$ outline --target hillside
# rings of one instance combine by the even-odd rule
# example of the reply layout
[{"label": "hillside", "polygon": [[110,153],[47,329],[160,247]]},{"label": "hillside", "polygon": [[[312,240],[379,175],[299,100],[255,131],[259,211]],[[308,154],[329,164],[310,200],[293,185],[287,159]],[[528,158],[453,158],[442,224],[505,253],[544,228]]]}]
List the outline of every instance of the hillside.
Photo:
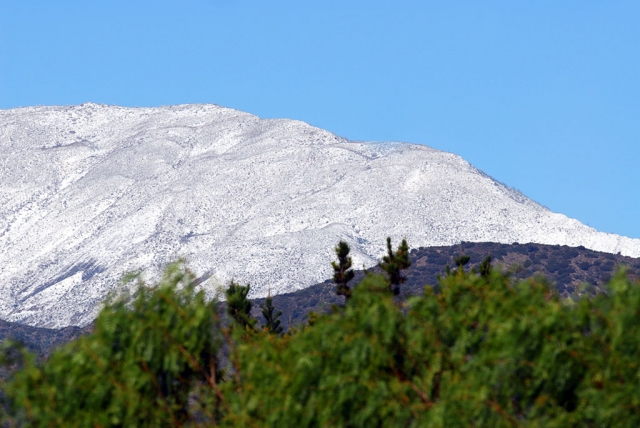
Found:
[{"label": "hillside", "polygon": [[152,108],[128,108],[91,104],[67,107],[32,107],[0,111],[0,258],[0,319],[42,327],[84,326],[94,319],[106,294],[118,291],[123,273],[144,268],[151,278],[167,263],[180,256],[186,258],[211,296],[232,278],[253,284],[254,298],[300,290],[329,277],[333,246],[342,238],[352,246],[355,265],[372,267],[382,254],[388,234],[396,241],[405,236],[412,247],[447,246],[463,242],[524,242],[576,246],[627,256],[640,257],[640,240],[600,232],[546,208],[479,171],[459,156],[419,145],[399,143],[371,143],[351,141],[296,120],[268,119],[214,105],[189,105]]},{"label": "hillside", "polygon": [[[563,296],[577,298],[581,295],[603,292],[602,286],[609,280],[614,270],[621,266],[627,267],[631,276],[638,277],[640,273],[640,259],[571,247],[528,244],[464,243],[460,245],[413,249],[411,253],[412,265],[407,271],[407,281],[402,288],[401,298],[422,293],[425,286],[437,284],[437,276],[444,273],[446,264],[453,265],[453,259],[461,253],[472,257],[468,268],[478,264],[488,253],[495,259],[494,265],[505,271],[511,271],[516,278],[524,278],[540,274],[547,278]],[[294,326],[305,322],[307,313],[311,311],[321,312],[330,309],[332,304],[344,304],[344,298],[335,295],[335,286],[330,279],[307,288],[273,297],[274,306],[283,311],[282,320],[285,327]],[[91,329],[91,325],[84,328],[68,327],[61,329],[52,329],[32,327],[17,323],[0,322],[0,341],[8,337],[22,341],[29,348],[42,356],[48,355],[54,347],[67,342]],[[264,299],[253,299],[253,316],[261,318],[259,305],[264,303]],[[364,275],[360,270],[352,283],[357,283]]]},{"label": "hillside", "polygon": [[[536,244],[520,244],[474,243],[466,242],[459,245],[412,249],[411,253],[412,265],[406,272],[407,280],[402,287],[401,298],[422,293],[425,286],[438,284],[438,275],[444,275],[446,265],[454,266],[454,259],[461,254],[470,256],[471,260],[466,268],[470,269],[479,264],[488,254],[492,255],[494,266],[506,272],[511,272],[515,278],[523,279],[529,277],[539,275],[550,281],[562,296],[567,297],[578,298],[582,295],[591,295],[604,291],[604,285],[619,266],[625,266],[633,278],[640,274],[640,258],[634,258],[594,251],[579,247],[555,246]],[[273,304],[283,311],[283,323],[294,325],[304,322],[308,311],[318,312],[329,309],[332,304],[343,304],[345,298],[335,295],[335,286],[330,279],[303,290],[273,297]],[[353,282],[357,283],[363,275],[360,270]],[[265,299],[255,299],[256,309]],[[254,315],[259,317],[259,310],[255,309]]]}]

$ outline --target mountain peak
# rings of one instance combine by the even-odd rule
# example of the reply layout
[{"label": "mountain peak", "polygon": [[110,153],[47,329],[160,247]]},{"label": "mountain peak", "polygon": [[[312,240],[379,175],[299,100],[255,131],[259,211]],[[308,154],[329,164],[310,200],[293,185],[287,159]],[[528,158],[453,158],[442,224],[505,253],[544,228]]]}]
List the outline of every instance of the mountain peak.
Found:
[{"label": "mountain peak", "polygon": [[211,295],[231,278],[251,284],[255,296],[293,291],[328,278],[334,247],[341,238],[352,246],[355,266],[373,266],[383,253],[387,235],[395,242],[405,236],[412,247],[455,244],[462,241],[523,242],[577,246],[640,257],[640,240],[601,233],[563,215],[552,212],[473,167],[461,157],[424,146],[402,143],[373,143],[350,141],[300,121],[284,119],[261,119],[254,115],[210,104],[131,108],[93,104],[68,107],[36,107],[0,111],[0,288],[0,319],[52,327],[90,323],[107,293],[117,288],[123,273],[144,268],[150,277],[157,273],[162,265],[182,255],[198,275],[209,277],[203,286]]}]

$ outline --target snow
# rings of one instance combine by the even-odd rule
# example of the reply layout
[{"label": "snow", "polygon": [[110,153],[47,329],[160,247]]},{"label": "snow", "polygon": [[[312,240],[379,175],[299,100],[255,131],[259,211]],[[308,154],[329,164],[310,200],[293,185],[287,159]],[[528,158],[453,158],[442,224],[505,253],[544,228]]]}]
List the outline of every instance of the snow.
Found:
[{"label": "snow", "polygon": [[0,318],[38,326],[57,327],[86,324],[94,318],[107,292],[119,287],[123,273],[144,268],[151,279],[164,265],[182,255],[197,275],[213,274],[203,286],[211,295],[231,278],[252,284],[253,296],[291,292],[331,277],[332,250],[341,238],[352,246],[355,266],[373,266],[383,253],[387,235],[396,242],[404,236],[412,247],[455,244],[461,241],[525,242],[577,246],[636,257],[640,256],[640,240],[600,232],[546,208],[484,174],[458,156],[424,146],[400,143],[371,143],[350,141],[299,121],[265,119],[216,105],[187,105],[152,108],[128,108],[90,104],[68,107],[32,107],[0,111]]}]

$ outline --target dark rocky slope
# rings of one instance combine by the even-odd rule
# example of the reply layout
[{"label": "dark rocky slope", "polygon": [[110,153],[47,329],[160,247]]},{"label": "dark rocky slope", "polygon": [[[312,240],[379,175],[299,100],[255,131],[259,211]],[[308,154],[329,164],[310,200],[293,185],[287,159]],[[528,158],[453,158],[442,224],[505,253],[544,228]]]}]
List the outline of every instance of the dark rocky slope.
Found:
[{"label": "dark rocky slope", "polygon": [[[589,250],[582,247],[574,247],[533,244],[463,243],[459,245],[413,249],[411,253],[412,265],[406,272],[407,280],[402,287],[401,296],[413,295],[422,293],[425,286],[437,284],[437,276],[444,274],[447,265],[454,266],[454,259],[462,253],[471,257],[468,269],[478,265],[488,254],[492,254],[494,266],[504,271],[511,271],[516,279],[539,275],[546,277],[564,297],[578,296],[584,293],[591,294],[600,292],[619,265],[629,267],[629,273],[635,277],[640,271],[640,259]],[[335,286],[330,279],[322,283],[302,290],[272,297],[274,305],[283,311],[283,324],[287,326],[304,322],[307,312],[327,310],[333,304],[343,304],[345,298],[335,295]],[[363,272],[359,272],[352,284],[362,278]],[[265,299],[255,299],[257,304],[263,303]],[[259,316],[259,309],[254,314]]]},{"label": "dark rocky slope", "polygon": [[[437,284],[437,276],[443,274],[447,265],[454,266],[454,258],[461,254],[469,255],[471,259],[468,269],[481,263],[488,253],[492,255],[495,266],[503,270],[512,272],[516,278],[524,278],[539,274],[545,276],[556,287],[560,294],[566,297],[602,292],[605,284],[619,265],[627,266],[631,275],[636,277],[640,272],[640,258],[633,258],[588,250],[582,247],[555,246],[536,244],[464,243],[454,246],[420,248],[411,250],[412,266],[406,272],[407,280],[402,289],[401,296],[420,294],[425,286]],[[335,295],[335,286],[330,279],[302,290],[273,297],[274,306],[283,311],[282,319],[285,327],[292,326],[303,322],[310,311],[321,312],[327,310],[334,304],[344,304],[344,298]],[[91,325],[82,328],[76,327],[68,327],[61,329],[38,328],[0,320],[0,340],[10,337],[22,342],[31,350],[46,358],[55,347],[90,331]],[[254,299],[254,316],[260,317],[259,304],[264,303],[264,299]],[[360,270],[352,283],[356,283],[364,274]]]}]

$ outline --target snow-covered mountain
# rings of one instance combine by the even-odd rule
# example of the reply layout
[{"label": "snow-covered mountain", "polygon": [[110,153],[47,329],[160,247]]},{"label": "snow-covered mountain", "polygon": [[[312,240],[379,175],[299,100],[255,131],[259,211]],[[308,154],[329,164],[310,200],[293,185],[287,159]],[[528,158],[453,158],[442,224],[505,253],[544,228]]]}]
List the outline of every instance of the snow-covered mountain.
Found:
[{"label": "snow-covered mountain", "polygon": [[355,265],[374,265],[383,253],[386,235],[397,241],[405,236],[411,246],[450,245],[461,241],[528,242],[577,246],[640,257],[640,240],[602,233],[547,209],[479,171],[458,156],[421,145],[353,142],[295,120],[264,120],[250,114],[213,105],[190,105],[154,108],[127,108],[90,104],[71,107],[34,107],[0,111],[0,318],[40,326],[57,327],[90,323],[107,293],[117,287],[124,272],[144,268],[153,276],[160,266],[182,255],[198,275],[210,276],[203,286],[210,292],[233,277],[240,282],[251,282],[255,296],[292,291],[329,278],[333,247],[342,238],[352,245]]}]

